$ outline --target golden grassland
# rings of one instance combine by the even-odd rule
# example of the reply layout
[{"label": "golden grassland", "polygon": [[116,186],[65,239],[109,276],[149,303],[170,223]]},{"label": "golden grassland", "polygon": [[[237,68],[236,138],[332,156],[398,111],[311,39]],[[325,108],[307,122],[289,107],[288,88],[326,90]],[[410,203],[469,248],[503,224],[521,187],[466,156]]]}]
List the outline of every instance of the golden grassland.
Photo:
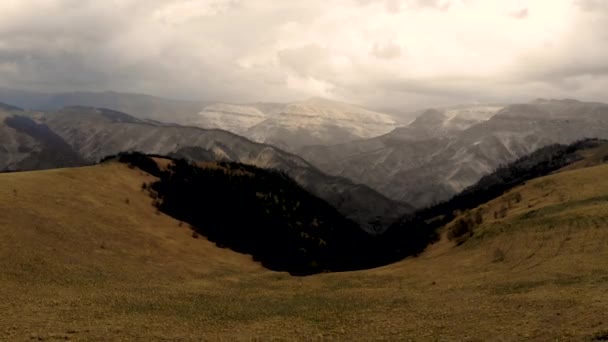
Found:
[{"label": "golden grassland", "polygon": [[[219,248],[202,238],[194,239],[188,226],[157,212],[141,185],[152,177],[114,162],[92,167],[0,175],[0,339],[12,340],[243,340],[389,340],[588,340],[608,333],[608,165],[570,171],[531,181],[482,207],[484,221],[464,244],[457,246],[444,239],[419,257],[373,270],[319,275],[301,278],[266,270],[249,257]],[[494,218],[494,212],[506,205],[505,217]]]}]

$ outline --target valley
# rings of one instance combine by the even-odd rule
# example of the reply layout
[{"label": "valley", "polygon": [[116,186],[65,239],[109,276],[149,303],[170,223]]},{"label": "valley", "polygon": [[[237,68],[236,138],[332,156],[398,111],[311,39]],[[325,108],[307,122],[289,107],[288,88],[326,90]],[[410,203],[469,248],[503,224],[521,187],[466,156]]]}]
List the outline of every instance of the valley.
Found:
[{"label": "valley", "polygon": [[[11,215],[0,215],[0,281],[1,337],[12,340],[35,339],[45,340],[172,339],[279,339],[398,340],[411,339],[588,340],[605,336],[608,328],[604,314],[608,308],[606,293],[608,252],[607,248],[607,165],[576,169],[531,181],[483,206],[487,211],[486,222],[459,247],[444,236],[420,256],[372,270],[292,277],[285,273],[268,271],[245,255],[220,248],[202,238],[193,238],[190,228],[157,211],[140,185],[153,179],[147,173],[113,162],[91,167],[5,174],[0,174],[0,197],[11,200],[0,202],[0,211]],[[491,209],[509,201],[513,204],[504,217],[494,220]],[[515,192],[522,195],[518,205],[509,199]]]},{"label": "valley", "polygon": [[608,92],[608,1],[391,0],[305,1],[231,0],[7,0],[0,2],[0,180],[0,341],[236,341],[240,342],[285,341],[506,341],[608,341]]}]

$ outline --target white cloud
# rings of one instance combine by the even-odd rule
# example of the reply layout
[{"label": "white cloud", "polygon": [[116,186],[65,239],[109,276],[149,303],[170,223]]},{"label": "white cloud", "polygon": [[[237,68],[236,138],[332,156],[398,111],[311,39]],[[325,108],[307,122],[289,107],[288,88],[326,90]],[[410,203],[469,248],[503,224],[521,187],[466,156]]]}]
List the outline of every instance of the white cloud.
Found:
[{"label": "white cloud", "polygon": [[268,101],[292,100],[309,96],[325,96],[375,106],[403,108],[468,101],[502,101],[535,97],[576,97],[608,101],[597,87],[608,83],[608,8],[602,0],[523,0],[506,2],[499,0],[319,0],[297,1],[251,0],[116,0],[110,1],[76,0],[3,0],[0,5],[0,85],[39,90],[109,89],[150,93],[172,97],[216,99],[238,102],[255,100]]}]

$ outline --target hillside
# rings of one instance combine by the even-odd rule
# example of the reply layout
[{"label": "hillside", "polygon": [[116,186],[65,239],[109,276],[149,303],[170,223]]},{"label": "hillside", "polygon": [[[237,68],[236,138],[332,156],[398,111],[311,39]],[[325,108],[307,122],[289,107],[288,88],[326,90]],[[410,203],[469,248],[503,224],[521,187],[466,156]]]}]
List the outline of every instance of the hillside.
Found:
[{"label": "hillside", "polygon": [[[586,340],[603,338],[608,334],[606,286],[608,278],[607,219],[608,169],[604,166],[579,169],[532,181],[517,190],[523,197],[519,204],[514,204],[505,217],[494,222],[492,211],[488,211],[487,223],[459,247],[444,239],[418,257],[373,270],[316,275],[303,278],[266,270],[247,256],[217,247],[204,238],[193,238],[191,229],[153,208],[149,195],[140,186],[155,179],[124,164],[110,163],[85,168],[0,174],[0,197],[8,200],[0,201],[0,305],[0,337],[9,340],[117,340],[199,340],[276,339],[363,340]],[[489,209],[501,206],[502,197],[487,205]]]},{"label": "hillside", "polygon": [[347,219],[327,203],[307,192],[285,174],[242,164],[223,162],[219,163],[211,162],[195,164],[182,160],[163,159],[159,161],[141,153],[120,154],[116,159],[151,174],[159,180],[141,185],[151,195],[158,210],[188,224],[195,231],[220,246],[251,255],[269,269],[288,272],[295,275],[308,275],[322,272],[354,270],[366,267],[369,256],[365,248],[371,236],[366,233],[355,223]]},{"label": "hillside", "polygon": [[451,130],[445,130],[447,120],[451,115],[448,110],[429,110],[407,127],[397,129],[383,136],[365,140],[332,146],[306,147],[297,153],[328,174],[343,176],[356,182],[368,185],[393,199],[410,203],[419,209],[448,199],[471,185],[500,166],[505,165],[542,147],[556,143],[567,144],[586,138],[608,138],[608,105],[574,100],[539,100],[531,103],[510,105],[493,114],[489,109],[486,115],[473,115],[480,120],[461,125],[447,125]]},{"label": "hillside", "polygon": [[[587,139],[568,145],[550,145],[536,151],[494,171],[460,193],[445,201],[403,216],[399,220],[395,221],[379,239],[379,245],[386,259],[384,263],[400,260],[410,255],[420,253],[437,240],[442,229],[463,213],[467,213],[458,222],[457,227],[454,231],[453,236],[457,241],[462,237],[467,237],[472,227],[479,225],[483,220],[479,213],[470,211],[478,206],[501,196],[506,192],[531,180],[562,170],[567,170],[579,167],[592,166],[603,164],[608,158],[608,142],[604,140]],[[503,216],[503,210],[494,214],[498,216]]]},{"label": "hillside", "polygon": [[31,117],[13,114],[22,113],[20,109],[8,105],[0,108],[0,171],[31,170],[84,165],[85,161],[60,137],[43,124],[37,122],[35,117]]}]

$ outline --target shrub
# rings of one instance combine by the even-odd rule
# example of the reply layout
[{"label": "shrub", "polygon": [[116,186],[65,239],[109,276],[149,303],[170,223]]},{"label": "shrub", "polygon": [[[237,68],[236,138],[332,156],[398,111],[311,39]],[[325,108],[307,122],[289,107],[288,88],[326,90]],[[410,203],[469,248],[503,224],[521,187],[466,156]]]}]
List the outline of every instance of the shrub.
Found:
[{"label": "shrub", "polygon": [[504,204],[502,204],[501,207],[498,212],[498,218],[505,218],[507,215],[508,211],[508,207]]},{"label": "shrub", "polygon": [[608,330],[603,330],[605,331],[600,331],[596,333],[592,336],[592,341],[608,341]]},{"label": "shrub", "polygon": [[458,219],[453,223],[448,232],[447,236],[450,241],[456,241],[458,245],[465,242],[467,238],[473,234],[475,223],[470,216],[465,216]]},{"label": "shrub", "polygon": [[505,252],[500,248],[496,248],[493,253],[492,263],[493,262],[494,263],[503,262],[505,259]]}]

